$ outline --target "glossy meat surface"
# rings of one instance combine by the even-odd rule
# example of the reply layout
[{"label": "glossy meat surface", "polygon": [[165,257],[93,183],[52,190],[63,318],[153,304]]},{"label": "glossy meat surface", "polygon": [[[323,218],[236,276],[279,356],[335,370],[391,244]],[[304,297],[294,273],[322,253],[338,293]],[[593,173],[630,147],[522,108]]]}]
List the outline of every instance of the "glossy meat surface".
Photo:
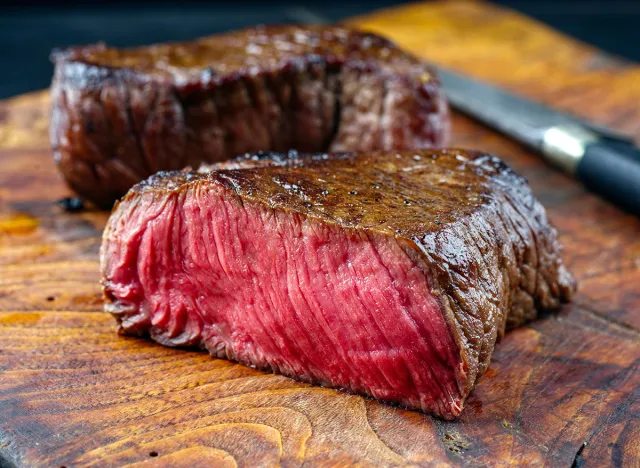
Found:
[{"label": "glossy meat surface", "polygon": [[[101,44],[91,47],[70,49],[62,53],[64,59],[137,74],[147,79],[160,80],[170,80],[181,87],[190,82],[200,85],[204,69],[211,81],[223,80],[235,73],[244,73],[252,70],[258,73],[278,70],[284,65],[309,57],[333,65],[349,60],[356,62],[375,62],[378,68],[385,71],[414,73],[417,67],[423,66],[419,60],[397,48],[389,41],[377,35],[336,27],[306,25],[302,26],[261,26],[203,38],[191,42],[160,44],[130,49],[111,48]],[[430,77],[425,76],[423,80],[428,81]]]},{"label": "glossy meat surface", "polygon": [[51,139],[56,163],[73,189],[102,207],[109,207],[135,183],[160,170],[171,170],[229,159],[247,152],[300,150],[304,152],[389,150],[441,146],[447,142],[449,130],[448,109],[436,74],[419,60],[394,46],[391,42],[376,35],[337,27],[282,26],[253,28],[185,43],[160,45],[125,50],[96,46],[69,49],[52,55],[56,66],[52,89]]},{"label": "glossy meat surface", "polygon": [[494,157],[457,150],[424,150],[394,153],[256,156],[202,168],[201,172],[160,173],[133,188],[115,208],[104,234],[101,259],[107,310],[117,316],[122,332],[149,336],[166,345],[188,345],[206,348],[210,353],[314,383],[343,388],[453,419],[460,413],[464,400],[488,365],[497,340],[505,330],[535,318],[540,309],[556,307],[570,298],[576,285],[562,263],[556,233],[524,181]]}]

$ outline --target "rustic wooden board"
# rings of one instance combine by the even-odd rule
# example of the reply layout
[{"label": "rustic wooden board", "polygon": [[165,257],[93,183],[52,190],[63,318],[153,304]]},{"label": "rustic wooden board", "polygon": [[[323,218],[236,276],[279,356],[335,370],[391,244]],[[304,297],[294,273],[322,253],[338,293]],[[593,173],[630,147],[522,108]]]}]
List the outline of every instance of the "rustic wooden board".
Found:
[{"label": "rustic wooden board", "polygon": [[[210,357],[202,353],[168,349],[144,340],[116,336],[112,318],[101,312],[97,254],[106,215],[98,212],[64,213],[54,202],[69,193],[54,168],[47,145],[47,93],[39,93],[0,103],[0,466],[107,466],[111,465],[198,466],[343,465],[512,465],[519,464],[640,466],[640,220],[626,215],[548,167],[534,155],[468,119],[455,115],[455,142],[458,146],[480,148],[502,156],[529,179],[560,231],[568,263],[581,284],[576,303],[509,334],[497,348],[492,364],[457,422],[447,422],[327,389],[315,388]],[[443,1],[406,6],[354,20],[355,24],[384,33],[417,54],[441,64],[502,85],[622,130],[640,133],[640,67],[617,60],[568,39],[520,15],[482,3]]]}]

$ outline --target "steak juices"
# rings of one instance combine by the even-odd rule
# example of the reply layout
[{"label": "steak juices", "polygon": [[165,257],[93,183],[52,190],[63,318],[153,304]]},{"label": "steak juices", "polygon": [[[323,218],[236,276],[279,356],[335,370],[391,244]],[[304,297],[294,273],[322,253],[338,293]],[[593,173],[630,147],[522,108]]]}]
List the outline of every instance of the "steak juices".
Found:
[{"label": "steak juices", "polygon": [[404,152],[257,156],[209,167],[203,172],[163,172],[134,187],[116,206],[105,231],[100,257],[107,310],[116,316],[122,332],[148,336],[164,345],[201,347],[218,356],[306,381],[345,389],[422,410],[450,420],[460,414],[465,399],[488,365],[496,342],[506,330],[536,317],[538,309],[554,307],[571,297],[575,283],[561,262],[556,233],[524,180],[497,159],[487,155],[454,150],[419,150]]}]

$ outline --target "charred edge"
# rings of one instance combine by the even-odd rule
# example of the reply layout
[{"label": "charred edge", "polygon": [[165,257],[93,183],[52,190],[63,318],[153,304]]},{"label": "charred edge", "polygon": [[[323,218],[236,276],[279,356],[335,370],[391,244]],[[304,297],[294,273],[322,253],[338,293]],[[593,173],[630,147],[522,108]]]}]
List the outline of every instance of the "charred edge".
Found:
[{"label": "charred edge", "polygon": [[[511,218],[507,217],[506,218],[500,210],[496,210],[495,213],[503,228],[503,231],[508,233],[515,229]],[[527,294],[529,293],[524,290],[521,283],[522,283],[521,265],[518,265],[518,276],[514,278],[509,277],[510,279],[510,288],[515,292],[516,290]],[[511,296],[512,299],[505,313],[504,322],[505,331],[510,330],[509,321],[514,304],[514,299],[516,295],[512,293]],[[511,243],[513,259],[517,262],[519,262],[520,257],[524,257],[524,254],[520,254],[518,245],[515,243]],[[521,234],[516,229],[515,231],[522,244],[524,241]],[[503,264],[506,261],[506,256],[501,255]],[[509,275],[509,274],[505,266],[505,274]],[[512,279],[516,281],[511,282]]]},{"label": "charred edge", "polygon": [[[483,238],[483,230],[478,228],[473,217],[464,223],[466,229],[462,231],[468,236],[465,242],[469,245],[469,249],[475,247],[478,253],[477,262],[477,266],[483,268],[493,284],[499,284],[500,279],[493,275],[501,273],[492,266],[488,264],[485,258],[485,254],[477,242],[477,238],[481,237],[484,242],[488,245],[490,244]],[[489,365],[491,355],[495,347],[499,333],[499,323],[497,319],[491,321],[486,315],[482,319],[484,335],[481,346],[478,373],[475,380],[477,381]],[[494,314],[499,315],[501,302],[496,300],[489,295],[487,298],[488,305],[495,307]],[[495,251],[501,250],[497,245]],[[478,277],[483,273],[478,272]]]},{"label": "charred edge", "polygon": [[[445,273],[435,265],[442,265],[440,261],[425,249],[420,249],[423,254],[426,258],[425,267],[425,274],[429,279],[429,283],[431,290],[439,290],[438,294],[434,296],[456,345],[461,363],[465,364],[466,368],[466,372],[470,377],[465,387],[458,378],[460,373],[456,372],[456,384],[461,395],[467,396],[473,388],[478,377],[477,369],[479,365],[479,360],[477,355],[474,356],[474,349],[471,344],[467,348],[470,352],[465,356],[463,352],[465,348],[463,343],[470,343],[469,331],[463,326],[461,321],[458,317],[462,312],[461,304],[459,303],[457,298],[453,296],[450,290],[447,286],[447,280],[441,281]],[[417,245],[421,245],[421,239],[415,237],[411,239]]]},{"label": "charred edge", "polygon": [[[535,246],[536,250],[536,259],[539,256],[538,247],[535,242],[531,243],[524,237],[520,227],[532,231],[531,226],[518,210],[518,207],[513,204],[511,199],[505,194],[503,200],[513,211],[516,217],[520,218],[520,223],[514,217],[504,213],[499,209],[495,207],[494,211],[501,220],[508,232],[515,232],[519,239],[519,245],[514,244],[514,257],[518,264],[519,274],[517,288],[520,292],[530,297],[535,306],[539,308],[538,299],[536,295],[535,286],[533,291],[526,290],[528,285],[524,284],[525,278],[524,268],[531,265],[526,262],[527,252],[527,248],[531,248],[531,246]],[[520,321],[515,327],[512,321],[510,326],[511,312],[514,304],[512,302],[511,309],[507,314],[506,330],[510,330],[530,320]],[[536,283],[538,280],[538,273],[536,270]]]}]

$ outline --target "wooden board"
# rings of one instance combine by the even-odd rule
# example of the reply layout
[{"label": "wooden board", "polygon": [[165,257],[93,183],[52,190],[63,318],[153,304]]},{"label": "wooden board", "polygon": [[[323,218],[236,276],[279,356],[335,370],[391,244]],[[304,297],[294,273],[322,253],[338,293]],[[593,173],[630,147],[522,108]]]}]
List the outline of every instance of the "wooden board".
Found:
[{"label": "wooden board", "polygon": [[[101,311],[97,254],[106,215],[98,212],[64,213],[54,201],[69,194],[52,164],[46,137],[48,94],[38,93],[0,103],[0,464],[24,466],[257,466],[342,465],[351,463],[366,466],[432,465],[520,465],[524,464],[640,466],[640,220],[624,214],[549,167],[520,146],[461,116],[454,116],[455,145],[483,149],[501,156],[528,178],[556,224],[566,247],[566,260],[581,284],[575,303],[511,333],[498,345],[491,365],[456,422],[447,422],[328,389],[315,388],[193,352],[168,349],[144,340],[116,336],[113,319]],[[501,85],[619,129],[640,134],[640,69],[566,38],[522,16],[479,2],[442,1],[404,6],[352,21],[356,24],[386,34],[411,51],[437,63]]]}]

